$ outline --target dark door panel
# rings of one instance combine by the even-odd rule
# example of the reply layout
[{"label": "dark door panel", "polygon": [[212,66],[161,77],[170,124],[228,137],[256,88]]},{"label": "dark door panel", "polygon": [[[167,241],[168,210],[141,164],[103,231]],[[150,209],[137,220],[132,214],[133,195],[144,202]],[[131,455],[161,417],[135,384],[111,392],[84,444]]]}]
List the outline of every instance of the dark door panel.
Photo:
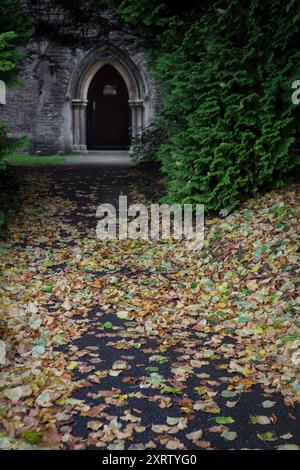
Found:
[{"label": "dark door panel", "polygon": [[115,68],[109,65],[105,65],[98,72],[93,79],[90,86],[88,94],[87,121],[87,144],[89,149],[115,149],[128,148],[130,144],[129,131],[130,115],[128,90],[124,80]]}]

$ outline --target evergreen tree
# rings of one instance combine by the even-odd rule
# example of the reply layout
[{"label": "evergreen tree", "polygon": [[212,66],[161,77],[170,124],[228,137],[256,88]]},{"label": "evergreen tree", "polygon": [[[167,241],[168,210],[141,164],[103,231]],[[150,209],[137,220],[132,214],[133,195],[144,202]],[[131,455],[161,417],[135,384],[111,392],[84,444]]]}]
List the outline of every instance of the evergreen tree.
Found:
[{"label": "evergreen tree", "polygon": [[158,145],[156,131],[154,156],[161,161],[167,188],[166,202],[204,203],[208,212],[226,208],[231,212],[245,196],[250,196],[262,190],[283,185],[286,178],[299,172],[299,157],[293,151],[299,128],[300,109],[291,103],[292,82],[300,77],[300,54],[299,50],[300,30],[300,9],[297,1],[265,0],[218,0],[209,5],[205,2],[183,2],[179,10],[167,1],[113,0],[114,4],[124,20],[132,26],[143,42],[152,45],[149,58],[163,98],[164,114],[158,123],[163,137]]}]

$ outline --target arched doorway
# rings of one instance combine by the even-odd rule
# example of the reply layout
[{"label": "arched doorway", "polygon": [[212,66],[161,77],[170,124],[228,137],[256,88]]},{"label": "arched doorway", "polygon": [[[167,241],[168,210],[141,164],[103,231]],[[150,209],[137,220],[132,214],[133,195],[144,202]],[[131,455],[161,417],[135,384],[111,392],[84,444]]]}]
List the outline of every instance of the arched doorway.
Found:
[{"label": "arched doorway", "polygon": [[125,82],[121,75],[112,65],[106,64],[96,73],[89,87],[88,93],[87,116],[86,122],[87,128],[87,147],[89,150],[102,149],[124,149],[129,148],[130,144],[130,119],[129,96],[128,90]]},{"label": "arched doorway", "polygon": [[[72,152],[87,152],[88,148],[118,148],[131,146],[134,139],[141,134],[153,120],[156,113],[154,88],[150,93],[141,67],[134,63],[132,59],[118,49],[111,46],[102,46],[93,49],[85,55],[74,70],[70,80],[68,92],[72,107],[71,125],[72,131]],[[114,95],[114,87],[103,88],[107,85],[118,86],[121,92],[122,100],[118,102],[118,95]],[[114,115],[114,126],[108,124]],[[95,106],[95,120],[91,123],[94,118],[92,112]],[[101,114],[101,109],[106,111]],[[107,104],[103,101],[107,98]],[[99,95],[101,89],[103,93]]]}]

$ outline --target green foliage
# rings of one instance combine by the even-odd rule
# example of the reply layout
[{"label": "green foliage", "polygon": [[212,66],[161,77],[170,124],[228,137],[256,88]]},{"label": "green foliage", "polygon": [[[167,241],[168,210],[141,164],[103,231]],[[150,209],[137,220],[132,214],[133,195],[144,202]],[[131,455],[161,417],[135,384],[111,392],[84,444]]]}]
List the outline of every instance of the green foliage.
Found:
[{"label": "green foliage", "polygon": [[7,163],[14,151],[28,145],[27,139],[13,139],[8,140],[6,136],[5,126],[0,124],[0,228],[6,227],[13,220],[14,216],[18,209],[19,204],[18,199],[18,181],[14,174],[11,172],[9,166],[7,169]]},{"label": "green foliage", "polygon": [[[0,80],[4,81],[7,87],[18,83],[18,74],[17,67],[20,63],[24,55],[20,48],[25,45],[32,33],[31,20],[22,7],[20,0],[1,0],[0,7]],[[4,126],[0,124],[0,171],[4,170],[6,165],[6,158],[12,150],[15,144],[11,145],[7,140]]]},{"label": "green foliage", "polygon": [[146,163],[151,162],[158,161],[156,150],[159,145],[167,139],[167,135],[163,126],[158,124],[154,124],[149,126],[145,132],[141,135],[135,138],[133,142],[132,149],[133,153],[132,156],[134,160],[138,163]]},{"label": "green foliage", "polygon": [[[23,9],[19,0],[1,0],[0,5],[0,80],[4,81],[7,87],[18,83],[18,67],[24,55],[20,48],[25,45],[32,33],[31,23],[31,19]],[[15,179],[8,171],[4,171],[6,167],[7,160],[16,148],[24,145],[24,139],[21,139],[12,141],[7,139],[5,126],[0,121],[0,227],[9,223],[16,209],[16,183]]]},{"label": "green foliage", "polygon": [[31,19],[24,10],[19,0],[1,0],[0,5],[0,79],[4,81],[9,85],[17,83],[17,67],[24,55],[20,49],[20,47],[24,46],[33,32]]},{"label": "green foliage", "polygon": [[155,155],[161,162],[167,185],[166,202],[204,203],[208,212],[227,208],[230,212],[246,197],[268,188],[281,186],[287,177],[299,171],[299,157],[292,151],[297,134],[300,109],[291,102],[291,83],[300,77],[300,54],[299,50],[300,30],[300,11],[296,1],[266,0],[262,2],[258,0],[220,0],[198,12],[186,11],[175,15],[168,2],[125,0],[117,3],[117,10],[127,22],[134,26],[143,41],[151,40],[154,45],[150,53],[150,60],[163,97],[164,112],[162,125],[168,137],[155,146]]},{"label": "green foliage", "polygon": [[6,136],[6,131],[5,126],[0,123],[0,171],[4,170],[6,166],[6,159],[9,154],[11,150],[11,147]]},{"label": "green foliage", "polygon": [[16,69],[15,57],[11,50],[10,51],[11,42],[15,39],[16,35],[13,31],[0,34],[0,68],[1,76],[5,77],[9,73],[11,76],[11,72]]},{"label": "green foliage", "polygon": [[[61,156],[33,156],[26,153],[26,151],[20,153],[20,147],[18,147],[18,151],[14,153],[9,154],[6,160],[10,167],[13,166],[34,166],[57,165],[65,163],[65,157]],[[27,144],[24,149],[28,148],[28,140]]]}]

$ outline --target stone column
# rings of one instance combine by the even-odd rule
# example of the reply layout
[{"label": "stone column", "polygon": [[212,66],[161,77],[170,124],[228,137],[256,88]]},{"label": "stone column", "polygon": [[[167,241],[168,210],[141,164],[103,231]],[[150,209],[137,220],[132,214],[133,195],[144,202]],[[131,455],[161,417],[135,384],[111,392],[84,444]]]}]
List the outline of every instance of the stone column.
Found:
[{"label": "stone column", "polygon": [[87,100],[76,99],[72,100],[73,112],[73,152],[87,152],[86,137],[86,109],[88,102]]},{"label": "stone column", "polygon": [[134,139],[140,135],[141,135],[144,129],[144,105],[143,100],[131,100],[130,99],[129,104],[131,108],[132,116],[132,139]]},{"label": "stone column", "polygon": [[137,101],[135,105],[136,106],[137,118],[137,135],[139,136],[143,133],[144,127],[144,105],[143,101],[139,100],[141,101]]}]

